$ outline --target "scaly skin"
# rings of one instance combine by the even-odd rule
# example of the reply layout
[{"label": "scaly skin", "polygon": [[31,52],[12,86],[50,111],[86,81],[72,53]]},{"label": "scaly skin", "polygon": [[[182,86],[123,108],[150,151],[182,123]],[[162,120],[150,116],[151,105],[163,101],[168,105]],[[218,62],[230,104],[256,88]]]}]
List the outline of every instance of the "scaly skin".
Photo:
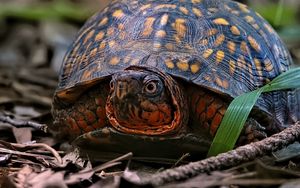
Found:
[{"label": "scaly skin", "polygon": [[107,96],[108,96],[109,88],[108,84],[101,83],[100,87],[96,86],[92,88],[87,92],[86,92],[73,104],[60,109],[56,109],[52,111],[55,118],[53,127],[51,127],[52,131],[59,137],[73,140],[77,137],[82,134],[102,128],[109,125],[108,120],[106,116],[105,108]]}]

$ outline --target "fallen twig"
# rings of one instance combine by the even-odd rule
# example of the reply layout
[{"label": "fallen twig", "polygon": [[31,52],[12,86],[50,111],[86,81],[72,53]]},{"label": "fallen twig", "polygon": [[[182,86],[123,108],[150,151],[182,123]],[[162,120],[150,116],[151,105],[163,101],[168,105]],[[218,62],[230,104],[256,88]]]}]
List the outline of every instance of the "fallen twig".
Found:
[{"label": "fallen twig", "polygon": [[41,143],[27,144],[23,144],[11,143],[12,146],[16,148],[28,149],[37,148],[41,148],[45,149],[45,150],[50,152],[55,158],[60,165],[61,163],[62,165],[63,161],[58,152],[54,149],[48,145],[46,144]]},{"label": "fallen twig", "polygon": [[35,153],[19,151],[20,150],[26,150],[38,148],[41,148],[48,152],[52,154],[59,164],[62,164],[63,162],[62,157],[61,159],[59,152],[54,149],[48,145],[47,144],[39,143],[22,144],[14,143],[10,143],[0,140],[0,145],[4,146],[5,147],[0,147],[0,153],[12,154],[19,155],[34,157],[40,157],[52,159],[54,157],[51,157],[44,153],[42,154],[35,154]]},{"label": "fallen twig", "polygon": [[29,127],[33,128],[37,130],[40,130],[44,132],[47,132],[47,126],[44,124],[37,123],[32,121],[21,120],[17,120],[10,118],[12,117],[0,115],[0,122],[11,124],[13,126],[19,128],[25,127]]},{"label": "fallen twig", "polygon": [[211,157],[200,161],[190,163],[186,165],[183,165],[173,169],[169,169],[159,173],[154,174],[151,178],[143,180],[137,183],[145,185],[146,184],[151,184],[155,186],[161,185],[175,181],[182,180],[195,176],[201,173],[214,171],[215,170],[222,169],[234,166],[239,164],[243,162],[251,161],[258,157],[268,154],[271,152],[281,149],[283,147],[295,142],[300,136],[300,121],[294,125],[287,128],[281,132],[273,135],[263,140],[245,145],[237,148],[228,152],[220,154],[215,157]]}]

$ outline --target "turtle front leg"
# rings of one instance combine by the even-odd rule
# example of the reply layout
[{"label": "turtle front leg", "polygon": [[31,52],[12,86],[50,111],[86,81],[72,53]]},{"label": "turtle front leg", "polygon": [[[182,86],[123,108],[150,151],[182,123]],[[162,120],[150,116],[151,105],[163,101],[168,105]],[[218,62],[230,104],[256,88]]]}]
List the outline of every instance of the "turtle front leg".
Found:
[{"label": "turtle front leg", "polygon": [[248,118],[245,124],[241,134],[238,140],[236,145],[239,146],[247,144],[261,140],[267,137],[266,130],[266,128],[261,125],[254,119],[250,117],[251,118]]},{"label": "turtle front leg", "polygon": [[76,101],[68,106],[59,108],[54,108],[52,111],[54,117],[54,121],[53,125],[50,130],[56,137],[60,138],[64,138],[73,139],[82,134],[102,128],[109,125],[106,115],[105,107],[108,94],[108,84],[103,84],[98,86],[96,86],[87,91]]}]

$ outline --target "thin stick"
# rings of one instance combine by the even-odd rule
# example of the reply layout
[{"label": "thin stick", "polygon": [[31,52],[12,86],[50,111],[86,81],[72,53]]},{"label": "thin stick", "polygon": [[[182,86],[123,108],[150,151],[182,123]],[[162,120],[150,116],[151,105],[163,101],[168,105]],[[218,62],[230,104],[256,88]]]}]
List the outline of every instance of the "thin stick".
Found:
[{"label": "thin stick", "polygon": [[0,115],[0,122],[11,124],[13,126],[19,128],[25,127],[29,127],[33,128],[37,130],[40,130],[44,132],[47,132],[47,126],[45,124],[41,124],[31,121],[19,120],[15,120],[8,116],[4,116]]},{"label": "thin stick", "polygon": [[257,142],[251,143],[247,145],[242,146],[228,152],[220,154],[215,157],[211,157],[200,161],[190,163],[173,169],[169,169],[159,173],[154,174],[151,178],[143,180],[136,183],[145,184],[151,184],[156,186],[161,185],[168,183],[193,177],[201,173],[214,171],[215,170],[222,169],[234,166],[239,164],[243,162],[251,161],[258,157],[268,154],[272,152],[280,149],[290,144],[295,142],[300,136],[300,121],[294,125],[287,128],[281,132],[265,139]]},{"label": "thin stick", "polygon": [[[48,145],[46,144],[41,143],[27,144],[28,145],[21,144],[11,143],[12,146],[16,148],[23,148],[27,149],[36,148],[42,148],[50,152],[55,157],[59,164],[62,164],[63,162],[63,161],[58,152],[54,149]],[[38,154],[37,156],[39,156]]]}]

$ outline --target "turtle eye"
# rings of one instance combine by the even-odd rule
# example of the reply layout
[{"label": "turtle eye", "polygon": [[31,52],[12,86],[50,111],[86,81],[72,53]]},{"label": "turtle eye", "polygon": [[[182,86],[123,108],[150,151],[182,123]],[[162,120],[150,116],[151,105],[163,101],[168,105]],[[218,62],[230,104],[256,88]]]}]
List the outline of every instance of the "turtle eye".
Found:
[{"label": "turtle eye", "polygon": [[150,81],[149,81],[144,84],[144,88],[143,89],[144,93],[151,96],[155,96],[159,94],[162,90],[162,86],[160,81],[158,80],[152,80]]},{"label": "turtle eye", "polygon": [[109,82],[111,83],[109,84],[110,86],[110,90],[114,90],[114,81],[113,80]]},{"label": "turtle eye", "polygon": [[148,82],[145,86],[145,88],[144,88],[146,93],[151,94],[152,94],[156,93],[158,89],[157,82],[153,81]]}]

